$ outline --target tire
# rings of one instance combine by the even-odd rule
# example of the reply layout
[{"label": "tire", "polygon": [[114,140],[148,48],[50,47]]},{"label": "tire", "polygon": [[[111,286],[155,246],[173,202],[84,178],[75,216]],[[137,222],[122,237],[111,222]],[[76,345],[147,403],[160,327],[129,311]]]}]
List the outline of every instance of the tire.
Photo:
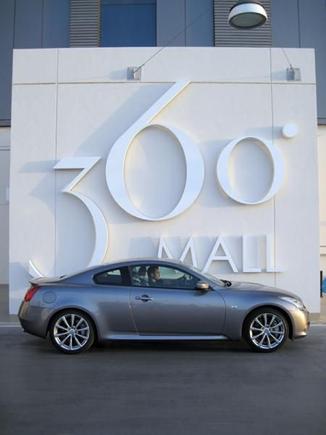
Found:
[{"label": "tire", "polygon": [[282,313],[276,309],[266,307],[256,310],[249,314],[245,321],[243,329],[243,337],[251,349],[256,352],[267,353],[275,351],[282,347],[288,338],[289,332],[289,327],[288,322]]},{"label": "tire", "polygon": [[73,309],[68,309],[55,315],[51,321],[49,329],[49,333],[51,341],[55,348],[59,351],[68,354],[75,354],[87,351],[91,348],[95,340],[95,329],[92,321],[88,315],[81,311]]}]

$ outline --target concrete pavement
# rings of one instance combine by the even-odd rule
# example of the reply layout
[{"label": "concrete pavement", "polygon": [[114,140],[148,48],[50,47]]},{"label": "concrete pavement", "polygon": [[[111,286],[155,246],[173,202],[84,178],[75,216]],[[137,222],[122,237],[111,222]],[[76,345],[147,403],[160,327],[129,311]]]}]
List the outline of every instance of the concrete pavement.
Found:
[{"label": "concrete pavement", "polygon": [[0,324],[5,323],[17,323],[18,319],[16,315],[9,315],[9,286],[7,285],[0,284]]},{"label": "concrete pavement", "polygon": [[326,325],[312,326],[309,337],[295,342],[289,342],[281,351],[270,354],[257,354],[249,352],[245,346],[239,343],[176,343],[166,344],[116,343],[81,355],[69,356],[57,353],[47,341],[25,334],[18,328],[0,328],[0,435],[172,435],[176,434],[197,435],[244,435],[264,433],[264,435],[326,435]]}]

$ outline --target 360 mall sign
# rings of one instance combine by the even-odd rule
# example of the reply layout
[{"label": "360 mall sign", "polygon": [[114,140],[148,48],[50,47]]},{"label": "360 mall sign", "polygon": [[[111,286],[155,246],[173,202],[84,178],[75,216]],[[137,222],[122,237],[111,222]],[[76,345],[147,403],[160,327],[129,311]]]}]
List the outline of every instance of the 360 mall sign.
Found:
[{"label": "360 mall sign", "polygon": [[[127,213],[135,218],[147,221],[163,221],[174,218],[182,213],[194,203],[199,195],[203,185],[205,171],[203,159],[199,150],[189,137],[182,131],[173,126],[151,123],[154,118],[174,99],[188,86],[189,82],[177,82],[164,94],[134,123],[121,135],[113,145],[108,155],[106,165],[106,180],[107,186],[115,202]],[[168,213],[156,218],[148,216],[134,206],[128,194],[124,176],[126,155],[129,147],[135,137],[148,127],[164,129],[175,137],[182,148],[186,165],[186,178],[183,192],[176,206]],[[255,137],[240,137],[227,144],[219,155],[216,171],[218,181],[226,195],[236,202],[249,206],[259,204],[270,200],[278,191],[284,179],[284,162],[280,150],[273,144],[261,138]],[[243,140],[253,140],[267,149],[273,166],[273,177],[268,190],[262,197],[255,201],[250,202],[234,191],[230,182],[228,169],[230,156],[234,148]],[[64,170],[81,169],[80,173],[61,191],[79,199],[87,208],[92,217],[95,230],[95,241],[93,254],[88,266],[99,264],[103,263],[108,247],[109,238],[107,222],[101,210],[91,198],[79,192],[74,191],[74,187],[94,166],[102,158],[98,157],[72,157],[62,159],[54,166],[54,170]],[[202,270],[207,271],[213,261],[227,261],[234,272],[238,271],[223,237],[218,236]],[[271,235],[265,235],[266,257],[266,272],[274,272]],[[193,239],[190,237],[179,258],[182,262],[189,253],[193,264],[197,267],[197,259]],[[260,268],[248,266],[246,259],[246,251],[247,236],[242,235],[243,272],[261,272]],[[157,255],[160,257],[164,255],[173,258],[165,240],[162,236],[159,241]],[[294,137],[297,133],[295,125],[289,124],[283,127],[283,135],[288,138]],[[31,260],[29,266],[30,274],[34,276],[43,276],[37,268]],[[216,254],[220,248],[224,251],[223,255]]]}]

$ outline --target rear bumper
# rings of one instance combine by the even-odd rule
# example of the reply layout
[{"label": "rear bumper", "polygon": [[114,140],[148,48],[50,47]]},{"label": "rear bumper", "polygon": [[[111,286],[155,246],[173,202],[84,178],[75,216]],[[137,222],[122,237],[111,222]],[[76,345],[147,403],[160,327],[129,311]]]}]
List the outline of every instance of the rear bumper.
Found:
[{"label": "rear bumper", "polygon": [[47,324],[45,321],[45,317],[44,308],[35,306],[31,306],[29,302],[23,301],[19,309],[18,316],[19,320],[24,331],[37,336],[45,338],[47,334]]}]

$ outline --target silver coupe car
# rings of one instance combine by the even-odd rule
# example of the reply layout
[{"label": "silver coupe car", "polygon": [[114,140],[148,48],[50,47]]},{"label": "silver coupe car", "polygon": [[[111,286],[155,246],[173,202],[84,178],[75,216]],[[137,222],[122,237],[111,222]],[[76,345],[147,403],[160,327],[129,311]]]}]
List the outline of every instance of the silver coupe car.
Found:
[{"label": "silver coupe car", "polygon": [[301,299],[294,294],[274,288],[251,283],[235,282],[220,279],[178,262],[158,259],[137,259],[103,265],[71,275],[58,278],[39,278],[32,281],[19,310],[19,318],[23,329],[27,332],[44,338],[49,336],[55,348],[64,353],[74,354],[88,350],[94,343],[109,340],[239,340],[244,339],[252,350],[260,352],[271,352],[280,348],[288,338],[294,339],[306,336],[309,325],[309,314]]}]

